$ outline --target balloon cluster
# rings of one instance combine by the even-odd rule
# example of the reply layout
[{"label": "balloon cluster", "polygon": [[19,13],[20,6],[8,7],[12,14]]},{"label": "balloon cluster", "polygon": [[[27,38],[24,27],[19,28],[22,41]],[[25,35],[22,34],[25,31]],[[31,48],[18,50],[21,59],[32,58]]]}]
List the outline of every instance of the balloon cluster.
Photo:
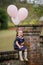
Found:
[{"label": "balloon cluster", "polygon": [[9,5],[7,9],[7,12],[8,14],[11,18],[12,22],[16,25],[17,25],[21,22],[19,21],[23,21],[28,15],[28,10],[25,8],[20,8],[18,11],[18,8],[14,5]]}]

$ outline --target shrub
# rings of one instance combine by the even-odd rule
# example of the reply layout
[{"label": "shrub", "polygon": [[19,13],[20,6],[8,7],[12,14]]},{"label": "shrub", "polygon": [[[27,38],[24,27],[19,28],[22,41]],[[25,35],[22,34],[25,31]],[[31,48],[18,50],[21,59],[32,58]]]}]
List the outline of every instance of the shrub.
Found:
[{"label": "shrub", "polygon": [[6,11],[4,9],[0,8],[0,29],[7,29],[8,25],[8,17]]}]

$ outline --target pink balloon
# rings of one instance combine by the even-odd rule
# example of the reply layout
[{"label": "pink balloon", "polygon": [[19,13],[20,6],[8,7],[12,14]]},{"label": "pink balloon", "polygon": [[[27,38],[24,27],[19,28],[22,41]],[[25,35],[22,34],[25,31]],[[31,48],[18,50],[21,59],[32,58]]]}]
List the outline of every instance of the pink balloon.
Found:
[{"label": "pink balloon", "polygon": [[18,12],[18,14],[19,20],[23,21],[28,15],[28,10],[25,8],[20,8]]},{"label": "pink balloon", "polygon": [[17,16],[18,10],[16,6],[14,5],[9,5],[7,9],[7,13],[10,14],[8,15],[14,18]]},{"label": "pink balloon", "polygon": [[18,17],[14,18],[11,18],[12,22],[16,25],[18,25],[20,23],[20,19],[19,21]]}]

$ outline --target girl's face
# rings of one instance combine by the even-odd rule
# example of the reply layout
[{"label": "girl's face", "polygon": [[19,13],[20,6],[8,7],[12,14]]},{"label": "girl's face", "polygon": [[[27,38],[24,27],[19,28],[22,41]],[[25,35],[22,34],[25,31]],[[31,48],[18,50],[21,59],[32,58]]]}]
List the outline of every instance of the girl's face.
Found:
[{"label": "girl's face", "polygon": [[21,37],[23,36],[23,31],[18,31],[18,36]]}]

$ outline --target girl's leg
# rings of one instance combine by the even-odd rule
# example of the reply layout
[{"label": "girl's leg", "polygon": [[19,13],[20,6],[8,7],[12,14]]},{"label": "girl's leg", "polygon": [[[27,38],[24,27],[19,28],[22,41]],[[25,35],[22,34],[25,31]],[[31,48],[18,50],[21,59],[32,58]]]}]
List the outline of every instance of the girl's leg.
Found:
[{"label": "girl's leg", "polygon": [[23,59],[22,52],[23,51],[19,51],[19,56],[21,61],[25,61]]},{"label": "girl's leg", "polygon": [[25,49],[24,54],[24,58],[27,62],[28,61],[27,56],[27,49]]}]

